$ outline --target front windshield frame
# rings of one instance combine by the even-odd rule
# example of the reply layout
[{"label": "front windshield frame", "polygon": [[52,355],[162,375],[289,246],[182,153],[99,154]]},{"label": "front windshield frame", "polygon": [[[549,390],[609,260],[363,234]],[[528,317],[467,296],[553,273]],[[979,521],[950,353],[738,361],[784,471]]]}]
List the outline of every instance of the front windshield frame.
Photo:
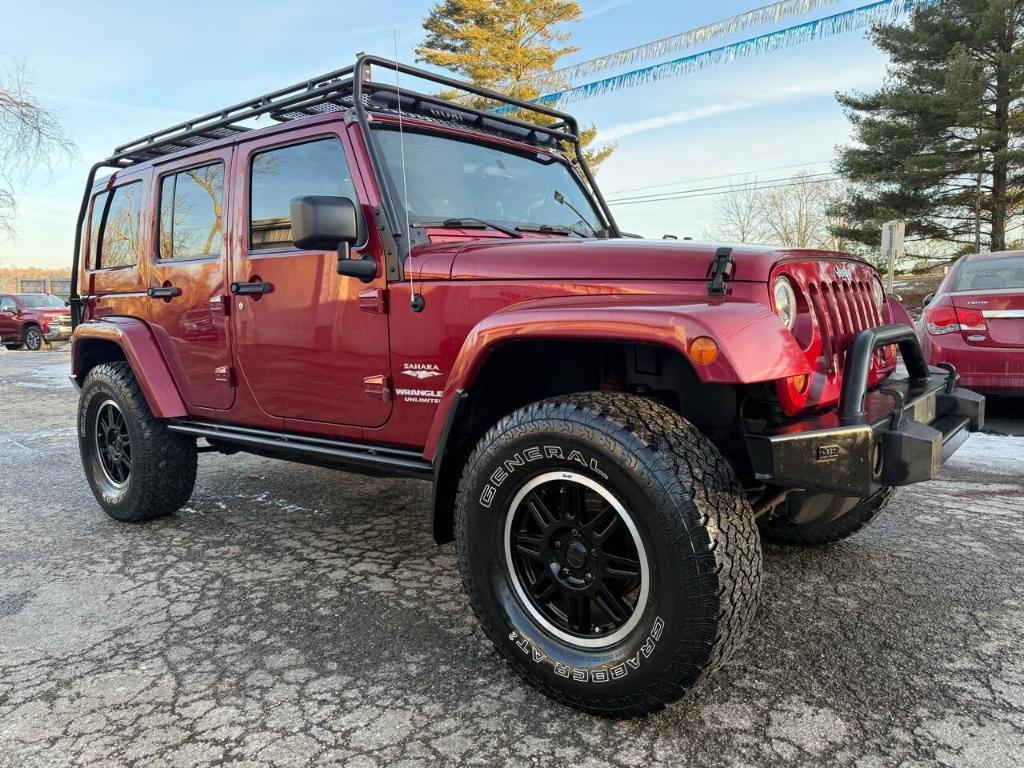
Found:
[{"label": "front windshield frame", "polygon": [[[581,216],[574,224],[583,224],[578,233],[588,237],[611,237],[612,226],[605,216],[598,197],[584,181],[577,169],[564,155],[539,148],[503,141],[499,138],[483,135],[434,129],[418,125],[408,126],[404,129],[405,137],[425,135],[434,138],[474,146],[484,146],[489,149],[535,162],[542,156],[546,159],[545,165],[560,164],[567,173],[567,181],[572,184],[585,201],[593,218],[589,221]],[[468,211],[453,211],[446,216],[427,215],[423,212],[408,209],[409,219],[411,227],[441,224],[447,219],[494,221],[509,227],[524,227],[526,231],[534,231],[542,225],[552,225],[557,228],[566,226],[560,222],[540,221],[529,221],[492,215],[482,215]],[[405,213],[402,175],[392,173],[388,152],[384,142],[376,140],[375,144],[380,150],[382,170],[385,177],[384,181],[396,204],[396,210],[400,215]],[[377,139],[386,131],[401,135],[397,122],[382,122],[372,126]],[[566,196],[569,190],[552,190]]]},{"label": "front windshield frame", "polygon": [[19,296],[19,302],[24,309],[49,309],[64,308],[66,304],[65,300],[51,294],[31,294]]}]

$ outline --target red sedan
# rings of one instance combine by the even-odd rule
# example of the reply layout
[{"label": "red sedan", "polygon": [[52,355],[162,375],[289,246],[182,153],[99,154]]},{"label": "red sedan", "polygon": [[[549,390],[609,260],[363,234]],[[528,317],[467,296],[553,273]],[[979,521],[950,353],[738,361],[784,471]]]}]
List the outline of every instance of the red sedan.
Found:
[{"label": "red sedan", "polygon": [[942,362],[952,363],[960,374],[963,386],[983,393],[1024,395],[1024,251],[971,255],[961,258],[944,279],[935,293],[925,299],[925,305],[918,329],[926,357],[932,365]]}]

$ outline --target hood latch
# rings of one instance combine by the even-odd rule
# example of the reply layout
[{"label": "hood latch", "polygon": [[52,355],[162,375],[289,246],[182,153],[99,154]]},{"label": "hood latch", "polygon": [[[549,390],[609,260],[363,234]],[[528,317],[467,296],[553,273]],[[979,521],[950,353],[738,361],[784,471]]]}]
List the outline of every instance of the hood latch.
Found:
[{"label": "hood latch", "polygon": [[732,276],[735,264],[732,257],[732,247],[720,247],[715,251],[711,272],[711,278],[707,285],[709,294],[713,296],[725,296],[727,291],[725,281]]}]

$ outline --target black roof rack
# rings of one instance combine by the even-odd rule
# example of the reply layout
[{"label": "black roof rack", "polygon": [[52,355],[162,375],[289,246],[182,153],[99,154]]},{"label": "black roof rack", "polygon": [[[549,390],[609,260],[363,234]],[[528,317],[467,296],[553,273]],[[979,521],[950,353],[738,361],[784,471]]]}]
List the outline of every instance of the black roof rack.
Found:
[{"label": "black roof rack", "polygon": [[[349,110],[355,105],[356,66],[349,66],[201,116],[144,136],[115,148],[110,160],[120,166],[142,162],[259,128],[242,123],[266,115],[278,123],[329,112]],[[400,109],[406,115],[471,126],[497,133],[507,132],[530,143],[555,144],[558,140],[573,143],[576,139],[576,124],[570,116],[547,108],[488,91],[485,97],[497,103],[539,113],[554,119],[549,125],[541,126],[511,117],[479,110],[402,87],[400,100],[397,84],[369,80],[366,76],[370,64],[380,65],[383,73],[401,72],[485,96],[477,86],[373,57],[363,57],[360,104],[363,109],[378,112],[396,112]]]},{"label": "black roof rack", "polygon": [[[81,305],[77,287],[82,228],[97,170],[106,167],[120,169],[253,130],[258,127],[244,123],[266,115],[279,123],[329,112],[344,112],[360,123],[377,177],[385,178],[383,164],[369,130],[370,112],[399,114],[504,135],[533,144],[557,149],[563,142],[575,148],[574,158],[587,181],[614,237],[620,234],[581,152],[578,124],[572,116],[544,105],[529,102],[459,80],[364,53],[355,64],[197,117],[116,147],[112,155],[91,167],[82,201],[76,230],[71,296],[73,321],[79,322]],[[395,83],[380,82],[369,79],[372,65],[389,75],[403,74],[485,99],[485,110],[408,89]],[[401,250],[408,249],[409,234],[401,232],[398,211],[390,190],[384,189],[385,211]],[[515,117],[525,111],[543,116],[546,124],[537,124]],[[397,252],[389,265],[389,275],[398,276],[401,271]]]}]

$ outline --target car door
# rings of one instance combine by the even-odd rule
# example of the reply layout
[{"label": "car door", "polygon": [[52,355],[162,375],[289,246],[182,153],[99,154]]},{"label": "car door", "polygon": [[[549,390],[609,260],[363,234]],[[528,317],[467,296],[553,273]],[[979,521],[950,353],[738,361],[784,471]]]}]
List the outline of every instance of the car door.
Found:
[{"label": "car door", "polygon": [[14,342],[19,340],[16,318],[18,307],[13,297],[6,295],[0,295],[0,341]]},{"label": "car door", "polygon": [[155,223],[154,250],[149,271],[149,318],[160,346],[186,402],[193,406],[212,409],[229,409],[234,401],[235,382],[231,365],[230,331],[226,269],[226,215],[230,194],[225,184],[231,159],[231,148],[224,148],[159,165],[154,176]]},{"label": "car door", "polygon": [[[337,252],[297,249],[291,241],[290,200],[296,196],[327,195],[348,197],[358,204],[360,198],[347,137],[331,128],[316,127],[300,135],[262,137],[237,145],[235,189],[248,191],[238,207],[239,244],[232,263],[232,282],[268,292],[233,295],[232,312],[235,358],[240,377],[262,409],[273,416],[296,420],[362,427],[379,427],[390,416],[388,330],[383,301],[360,301],[360,295],[382,297],[386,286],[383,268],[371,283],[337,275]],[[357,243],[353,257],[359,257],[368,247]]]}]

